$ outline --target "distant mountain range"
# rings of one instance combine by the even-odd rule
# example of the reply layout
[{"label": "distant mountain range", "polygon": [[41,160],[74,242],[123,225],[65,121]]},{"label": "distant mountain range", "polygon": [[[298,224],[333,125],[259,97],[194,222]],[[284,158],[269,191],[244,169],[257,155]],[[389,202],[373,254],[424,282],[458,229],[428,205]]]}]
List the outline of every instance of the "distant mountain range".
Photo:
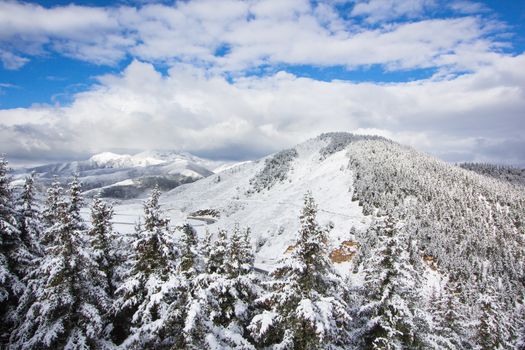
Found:
[{"label": "distant mountain range", "polygon": [[231,166],[231,162],[215,161],[201,158],[186,152],[166,151],[146,151],[134,155],[106,152],[97,154],[86,160],[44,165],[36,167],[16,170],[14,184],[20,183],[22,178],[29,173],[33,172],[37,174],[42,184],[47,185],[51,183],[56,176],[60,182],[67,183],[75,174],[79,175],[86,196],[91,196],[98,193],[103,197],[107,197],[123,199],[135,198],[154,186],[159,185],[162,190],[169,190],[182,184],[187,183],[212,175],[217,168]]}]

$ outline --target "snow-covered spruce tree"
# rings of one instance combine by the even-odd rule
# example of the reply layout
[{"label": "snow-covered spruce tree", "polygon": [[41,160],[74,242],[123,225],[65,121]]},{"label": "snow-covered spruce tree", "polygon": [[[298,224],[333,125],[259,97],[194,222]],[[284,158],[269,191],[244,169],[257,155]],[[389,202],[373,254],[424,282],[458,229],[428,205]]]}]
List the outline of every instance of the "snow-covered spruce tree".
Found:
[{"label": "snow-covered spruce tree", "polygon": [[247,326],[253,313],[252,301],[260,294],[257,280],[252,271],[253,263],[253,257],[249,241],[248,232],[241,234],[237,224],[228,240],[227,230],[219,230],[216,241],[212,241],[212,236],[208,233],[201,248],[204,261],[204,270],[197,276],[191,280],[186,280],[190,291],[187,295],[187,310],[184,326],[185,341],[184,348],[191,349],[200,349],[204,347],[210,347],[216,349],[254,349],[253,345],[249,341]]},{"label": "snow-covered spruce tree", "polygon": [[210,285],[215,282],[218,278],[222,278],[226,272],[225,267],[225,260],[227,252],[227,232],[224,230],[219,230],[216,240],[213,240],[213,236],[208,230],[199,250],[203,259],[203,270],[188,283],[189,292],[187,295],[187,314],[185,315],[183,332],[184,336],[184,349],[201,349],[206,347],[215,346],[217,343],[213,330],[212,315],[212,310],[217,307],[218,302],[210,291]]},{"label": "snow-covered spruce tree", "polygon": [[172,297],[165,302],[171,302],[165,306],[166,310],[163,318],[159,323],[162,327],[163,341],[155,344],[155,349],[195,349],[200,348],[192,342],[187,342],[185,335],[184,328],[186,320],[189,314],[189,305],[194,296],[193,292],[193,288],[198,276],[202,269],[198,249],[198,241],[197,234],[191,225],[186,224],[179,228],[182,235],[179,242],[180,260],[177,269],[178,276],[174,276],[175,286],[169,288]]},{"label": "snow-covered spruce tree", "polygon": [[516,325],[505,324],[504,320],[500,320],[502,316],[500,302],[502,296],[494,286],[496,283],[487,282],[480,294],[479,305],[479,314],[478,321],[475,328],[474,343],[476,344],[475,349],[483,350],[494,349],[505,349],[513,347],[508,338],[511,331],[511,327],[515,327]]},{"label": "snow-covered spruce tree", "polygon": [[72,180],[70,191],[70,200],[66,201],[61,195],[61,191],[55,184],[52,191],[48,192],[53,199],[48,198],[47,217],[55,220],[49,228],[44,232],[45,254],[38,268],[27,276],[27,287],[17,310],[19,322],[11,338],[11,346],[15,349],[98,349],[107,347],[107,325],[104,315],[110,304],[104,289],[100,287],[104,283],[103,277],[89,253],[87,244],[84,239],[83,224],[80,220],[80,207],[82,200],[78,186],[78,181]]},{"label": "snow-covered spruce tree", "polygon": [[123,346],[127,348],[137,349],[150,348],[154,349],[169,348],[170,335],[165,333],[170,307],[176,300],[180,280],[176,273],[178,253],[174,243],[174,236],[168,227],[169,219],[165,218],[159,203],[160,191],[157,185],[152,191],[150,196],[144,204],[144,223],[137,227],[137,240],[133,244],[133,252],[131,258],[131,268],[123,283],[116,291],[115,309],[117,321],[114,337],[118,340],[125,340]]},{"label": "snow-covered spruce tree", "polygon": [[525,317],[524,313],[525,311],[523,303],[518,307],[517,313],[521,316],[522,320],[518,326],[518,336],[515,342],[515,348],[518,350],[525,350]]},{"label": "snow-covered spruce tree", "polygon": [[[31,254],[30,259],[34,259],[34,258],[42,255],[42,248],[40,244],[40,238],[44,231],[42,219],[38,204],[35,200],[36,191],[34,181],[34,173],[33,173],[25,178],[23,189],[18,197],[16,210],[17,212],[17,222],[20,233],[20,237],[22,241],[28,249]],[[29,261],[27,265],[33,265]]]},{"label": "snow-covered spruce tree", "polygon": [[69,214],[74,225],[77,225],[77,229],[81,229],[85,228],[83,221],[80,214],[80,209],[84,203],[82,196],[81,185],[78,178],[78,174],[75,174],[72,181],[69,184],[69,209],[68,207]]},{"label": "snow-covered spruce tree", "polygon": [[209,241],[210,245],[207,249],[207,253],[204,258],[205,260],[205,272],[210,275],[215,274],[222,275],[226,273],[226,258],[228,247],[228,239],[226,230],[220,229],[218,232],[217,238],[214,242],[210,242]]},{"label": "snow-covered spruce tree", "polygon": [[47,228],[53,226],[58,220],[59,209],[59,205],[63,200],[63,188],[56,174],[51,185],[46,192],[46,198],[43,213],[44,222]]},{"label": "snow-covered spruce tree", "polygon": [[345,299],[345,286],[340,276],[335,272],[328,256],[326,244],[327,238],[327,231],[320,227],[316,220],[317,207],[311,194],[307,193],[304,198],[304,206],[300,217],[301,227],[295,249],[289,257],[282,260],[278,266],[270,273],[273,280],[270,285],[270,292],[259,299],[258,303],[268,308],[253,318],[250,329],[255,340],[262,346],[270,346],[281,349],[329,349],[346,348],[350,318],[347,312],[348,308]]},{"label": "snow-covered spruce tree", "polygon": [[24,286],[20,279],[21,276],[16,272],[20,256],[25,250],[23,243],[20,238],[20,233],[17,227],[12,192],[9,187],[10,177],[8,174],[8,163],[4,157],[0,157],[0,346],[4,342],[12,322],[7,318],[12,308],[16,307],[18,297],[24,291]]},{"label": "snow-covered spruce tree", "polygon": [[434,349],[451,349],[472,348],[472,345],[468,343],[468,335],[466,331],[467,327],[463,315],[463,311],[464,305],[461,304],[458,297],[460,290],[459,284],[452,279],[449,279],[440,291],[435,291],[434,295],[429,301],[429,312],[432,319],[429,326],[429,332],[425,334],[428,347]]},{"label": "snow-covered spruce tree", "polygon": [[94,260],[97,264],[99,269],[104,275],[106,280],[105,285],[106,292],[111,299],[116,289],[115,271],[119,260],[116,247],[116,239],[111,222],[113,215],[113,207],[108,203],[102,201],[97,195],[93,200],[91,208],[91,227],[88,232],[91,248],[92,255]]},{"label": "snow-covered spruce tree", "polygon": [[384,220],[378,220],[367,233],[376,235],[377,242],[363,262],[365,276],[364,285],[364,303],[359,310],[359,314],[363,328],[356,335],[355,343],[361,348],[370,349],[388,349],[421,348],[423,345],[416,331],[415,312],[416,297],[414,294],[417,289],[414,269],[410,263],[409,244],[408,240],[400,235],[396,227],[396,220],[389,214]]},{"label": "snow-covered spruce tree", "polygon": [[252,271],[255,258],[253,252],[250,241],[250,228],[246,229],[242,234],[238,225],[235,225],[229,240],[228,253],[225,262],[225,266],[227,274],[231,279],[243,275],[247,275]]},{"label": "snow-covered spruce tree", "polygon": [[[16,222],[18,233],[18,237],[13,236],[14,240],[11,241],[11,247],[9,257],[11,270],[21,282],[21,286],[25,285],[25,277],[32,271],[38,268],[42,254],[42,249],[40,243],[40,237],[43,232],[42,220],[36,204],[34,200],[35,192],[33,175],[26,177],[23,189],[17,196],[15,210]],[[15,321],[13,312],[14,308],[8,313],[6,313],[7,319],[2,320],[7,324],[13,325]],[[17,297],[22,297],[22,291],[20,288]]]},{"label": "snow-covered spruce tree", "polygon": [[230,236],[224,261],[224,274],[215,276],[209,287],[209,294],[214,302],[210,304],[211,312],[210,316],[213,326],[213,334],[215,342],[226,348],[249,349],[254,347],[249,343],[250,333],[247,327],[254,314],[253,302],[261,295],[258,279],[253,272],[254,257],[249,240],[249,229],[242,233],[236,224]]},{"label": "snow-covered spruce tree", "polygon": [[180,240],[180,262],[178,270],[180,274],[184,276],[187,280],[191,280],[192,278],[196,276],[199,270],[198,265],[198,254],[199,256],[198,247],[198,240],[197,233],[193,227],[189,224],[182,225],[182,236]]},{"label": "snow-covered spruce tree", "polygon": [[189,301],[192,300],[192,290],[193,284],[202,268],[198,248],[198,240],[197,233],[193,227],[189,224],[185,224],[179,228],[182,235],[179,242],[180,260],[177,270],[179,277],[179,281],[176,292],[178,297],[170,304],[166,313],[167,315],[165,323],[165,332],[167,335],[166,343],[171,344],[173,349],[181,349],[190,348],[191,344],[187,344],[184,331],[184,327],[188,313],[188,309]]}]

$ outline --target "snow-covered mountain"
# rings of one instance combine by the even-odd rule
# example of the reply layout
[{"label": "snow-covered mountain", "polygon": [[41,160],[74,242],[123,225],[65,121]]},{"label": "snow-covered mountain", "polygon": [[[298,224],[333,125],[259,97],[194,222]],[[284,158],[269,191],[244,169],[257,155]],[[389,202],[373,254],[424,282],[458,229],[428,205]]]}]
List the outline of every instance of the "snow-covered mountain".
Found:
[{"label": "snow-covered mountain", "polygon": [[29,169],[18,170],[17,178],[22,178],[26,173],[35,172],[44,184],[49,184],[56,175],[62,183],[69,181],[74,174],[78,174],[84,190],[88,196],[100,192],[102,196],[125,199],[140,196],[146,190],[157,184],[164,190],[169,190],[184,183],[189,183],[213,174],[212,169],[230,164],[226,162],[214,161],[200,158],[185,152],[165,151],[146,151],[134,155],[105,152],[93,156],[87,160],[45,165]]},{"label": "snow-covered mountain", "polygon": [[140,154],[136,155],[123,155],[117,154],[110,152],[102,152],[104,153],[97,154],[91,157],[89,161],[101,168],[119,168],[140,167],[144,167],[152,165],[156,165],[161,164],[165,162],[165,160],[158,158]]},{"label": "snow-covered mountain", "polygon": [[[299,215],[304,193],[310,190],[319,207],[318,222],[331,228],[328,242],[332,259],[339,270],[350,278],[358,289],[374,250],[380,242],[376,226],[386,218],[396,221],[396,233],[407,240],[413,267],[421,285],[418,291],[422,308],[430,308],[435,297],[453,284],[462,297],[462,317],[474,325],[486,315],[478,300],[489,294],[497,296],[492,307],[498,308],[497,321],[509,329],[502,331],[501,338],[510,339],[518,317],[516,302],[525,291],[522,281],[524,276],[525,196],[523,188],[452,165],[380,137],[357,136],[343,133],[326,134],[258,161],[243,163],[189,184],[182,185],[164,194],[160,200],[175,225],[187,221],[196,226],[202,236],[206,230],[216,233],[219,228],[230,228],[237,224],[251,229],[253,244],[256,250],[256,267],[268,271],[284,256],[292,250],[299,226]],[[136,202],[117,207],[117,213],[139,214],[140,204]]]},{"label": "snow-covered mountain", "polygon": [[[236,329],[235,337],[250,349],[269,348],[286,332],[277,329],[276,339],[260,339],[270,328],[293,330],[297,322],[280,323],[281,315],[300,314],[309,322],[326,319],[327,301],[344,295],[348,324],[343,329],[331,321],[325,326],[334,330],[345,349],[369,349],[378,339],[390,348],[429,349],[508,349],[525,340],[523,318],[525,287],[525,190],[521,185],[449,164],[384,138],[331,132],[259,160],[215,168],[217,172],[164,192],[154,191],[145,202],[141,197],[114,202],[113,227],[119,238],[118,252],[122,257],[122,268],[129,269],[129,263],[138,256],[145,260],[129,271],[139,274],[120,286],[133,287],[133,293],[148,294],[143,305],[158,305],[160,292],[179,287],[177,258],[192,262],[190,285],[202,288],[184,320],[174,324],[179,327],[199,318],[206,320],[206,331],[195,336],[229,338],[218,349],[238,348],[230,343],[232,329]],[[163,174],[200,165],[172,154],[164,155],[148,152],[138,156],[100,155],[75,167],[82,168],[81,179],[95,180],[132,170],[140,174],[162,168]],[[248,299],[238,310],[254,309],[257,315],[241,319],[242,328],[218,328],[212,319],[215,311],[205,305],[220,305],[223,298],[214,298],[216,290],[238,296],[232,276],[261,291],[245,295]],[[149,326],[171,322],[171,308],[166,306],[160,317],[156,308],[151,308],[154,319],[143,317],[144,329],[154,343],[163,337]],[[246,253],[253,247],[254,260],[249,252],[242,264],[250,278],[237,275],[225,256],[239,251],[241,245]],[[328,289],[314,289],[310,274],[319,276],[321,270],[314,271],[317,256],[330,275],[321,274],[335,287],[321,297]],[[142,287],[142,270],[149,271],[151,264],[157,265],[155,271],[172,271],[174,280],[154,276]],[[142,333],[128,335],[124,326],[113,340],[124,347],[142,339]],[[114,189],[120,186],[136,186],[135,180],[129,176],[104,188]],[[77,212],[90,226],[90,212],[84,208]],[[300,293],[289,292],[295,281],[302,281]],[[148,226],[135,225],[142,215],[149,222]],[[281,273],[291,268],[297,280]],[[276,299],[287,303],[282,308],[274,308]],[[241,232],[248,232],[242,244],[237,246]],[[189,310],[185,302],[175,310]],[[103,205],[95,200],[92,206],[102,209]],[[262,298],[251,297],[261,292],[268,293]],[[25,319],[32,323],[33,313],[28,313]],[[55,169],[71,169],[71,163]],[[340,274],[336,279],[332,264]],[[152,244],[144,250],[146,239]],[[171,219],[167,228],[165,215]],[[313,254],[310,247],[319,247]]]},{"label": "snow-covered mountain", "polygon": [[[334,226],[330,233],[331,245],[334,249],[347,240],[356,239],[348,234],[352,226],[364,231],[370,223],[371,218],[364,215],[357,201],[352,201],[352,172],[348,167],[348,159],[344,149],[322,160],[319,151],[327,146],[326,140],[316,139],[297,146],[291,152],[287,150],[258,161],[242,163],[191,184],[183,185],[167,193],[162,197],[162,201],[172,214],[175,222],[200,211],[212,209],[218,212],[217,222],[207,225],[209,229],[232,227],[235,223],[250,227],[253,233],[253,243],[258,247],[257,266],[268,270],[284,253],[293,244],[299,224],[298,217],[305,192],[310,190],[320,207],[319,219],[322,224]],[[281,168],[288,170],[280,172]]]}]

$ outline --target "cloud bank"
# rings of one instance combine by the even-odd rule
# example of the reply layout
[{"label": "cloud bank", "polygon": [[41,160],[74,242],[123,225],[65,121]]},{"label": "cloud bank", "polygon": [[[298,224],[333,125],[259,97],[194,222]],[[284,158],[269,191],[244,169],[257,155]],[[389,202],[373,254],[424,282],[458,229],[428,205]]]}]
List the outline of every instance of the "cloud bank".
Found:
[{"label": "cloud bank", "polygon": [[327,131],[339,130],[381,134],[430,152],[449,160],[499,161],[504,151],[509,163],[522,163],[525,159],[525,142],[521,133],[525,128],[525,72],[519,68],[525,66],[525,55],[507,58],[497,64],[451,80],[426,80],[413,82],[385,84],[337,81],[325,82],[307,78],[300,78],[285,72],[263,77],[244,77],[230,83],[225,77],[207,75],[203,69],[183,65],[175,66],[164,76],[148,63],[133,61],[122,74],[101,77],[98,84],[89,91],[77,94],[69,107],[36,107],[28,109],[0,110],[0,148],[19,157],[42,157],[48,154],[87,154],[112,149],[146,149],[150,148],[181,149],[214,157],[224,156],[239,159],[267,154]]},{"label": "cloud bank", "polygon": [[[471,2],[451,2],[448,9],[453,15],[429,18],[426,14],[439,8],[439,2],[429,0],[343,2],[339,1],[313,2],[299,0],[263,1],[204,1],[177,2],[174,6],[148,4],[143,6],[95,7],[70,6],[49,8],[18,2],[0,2],[0,57],[5,69],[20,69],[34,56],[54,53],[98,64],[113,65],[130,56],[133,61],[119,74],[103,76],[85,92],[74,94],[71,104],[0,110],[0,149],[17,159],[44,159],[81,156],[107,150],[180,149],[215,158],[246,159],[267,154],[327,131],[349,131],[380,134],[451,161],[492,161],[525,165],[525,69],[525,54],[507,54],[508,42],[504,41],[505,24],[483,15],[487,10],[481,5]],[[365,70],[377,64],[385,71],[403,71],[426,68],[435,70],[433,76],[421,80],[400,82],[322,80],[302,77],[286,72],[286,67],[297,65]]]},{"label": "cloud bank", "polygon": [[[100,64],[115,64],[128,55],[146,61],[167,63],[184,62],[213,68],[217,71],[237,72],[258,67],[264,64],[310,64],[323,66],[340,65],[350,68],[375,64],[385,65],[389,69],[408,69],[432,67],[460,69],[470,69],[494,60],[492,53],[502,44],[489,37],[504,25],[498,22],[477,16],[457,16],[445,18],[423,18],[425,8],[434,8],[434,0],[375,0],[355,3],[349,19],[342,16],[350,10],[338,10],[337,2],[311,2],[307,0],[256,1],[212,0],[198,0],[186,2],[176,2],[174,6],[148,4],[141,7],[85,7],[72,5],[63,7],[45,8],[39,5],[14,2],[0,2],[0,57],[6,69],[18,69],[28,62],[30,55],[48,52],[57,52],[66,56]],[[393,20],[402,17],[418,17],[418,21],[390,21],[381,26],[370,26],[359,24],[359,19],[374,23],[380,20]]]}]

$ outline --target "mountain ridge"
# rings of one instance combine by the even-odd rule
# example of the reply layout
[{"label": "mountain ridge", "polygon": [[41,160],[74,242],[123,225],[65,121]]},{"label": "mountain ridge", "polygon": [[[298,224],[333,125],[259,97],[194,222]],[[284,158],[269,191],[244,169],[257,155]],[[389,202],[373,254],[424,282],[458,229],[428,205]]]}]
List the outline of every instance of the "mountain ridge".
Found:
[{"label": "mountain ridge", "polygon": [[50,164],[24,169],[18,169],[15,174],[15,184],[22,183],[24,176],[34,172],[45,186],[49,186],[55,177],[66,184],[73,176],[78,175],[88,196],[94,195],[98,193],[105,197],[124,199],[133,198],[144,195],[146,191],[155,185],[159,185],[163,190],[169,190],[184,183],[192,182],[198,179],[212,175],[215,168],[230,164],[227,162],[210,160],[198,157],[186,152],[149,150],[132,155],[108,152],[98,153],[85,160]]},{"label": "mountain ridge", "polygon": [[[472,313],[463,315],[475,321],[484,316],[477,299],[489,289],[499,297],[497,321],[508,327],[500,336],[508,340],[512,338],[520,318],[515,304],[525,292],[523,281],[525,246],[525,191],[509,183],[466,170],[387,139],[340,133],[323,135],[255,162],[234,167],[221,173],[174,189],[162,196],[161,201],[172,211],[180,210],[175,220],[184,220],[184,214],[204,209],[217,210],[220,214],[216,222],[207,226],[210,230],[233,226],[238,223],[250,227],[253,233],[252,242],[256,247],[256,267],[268,270],[289,251],[298,229],[297,217],[302,195],[307,191],[311,192],[319,206],[318,219],[321,224],[331,228],[329,235],[329,248],[334,251],[349,243],[358,247],[355,256],[349,261],[336,264],[339,271],[358,281],[363,279],[363,270],[370,258],[368,254],[378,242],[374,227],[388,217],[393,217],[398,234],[409,242],[415,254],[413,265],[424,280],[422,302],[427,306],[431,305],[432,294],[442,292],[452,281],[464,294],[464,306]],[[362,288],[357,281],[356,288]]]},{"label": "mountain ridge", "polygon": [[[511,349],[525,329],[522,325],[525,288],[525,192],[522,187],[449,164],[412,148],[380,137],[331,132],[258,160],[235,165],[222,171],[176,187],[162,194],[156,187],[147,200],[125,198],[114,203],[110,211],[116,213],[112,223],[121,243],[118,249],[126,260],[147,252],[143,257],[164,271],[169,261],[173,280],[153,277],[155,287],[145,291],[157,301],[157,291],[176,287],[178,244],[184,243],[184,235],[191,234],[195,253],[200,254],[204,265],[195,265],[198,280],[212,277],[221,291],[229,276],[219,263],[210,270],[201,270],[236,246],[234,242],[226,243],[228,232],[235,238],[243,231],[243,248],[251,251],[249,261],[243,268],[250,276],[250,287],[279,293],[279,285],[292,285],[280,271],[287,266],[297,273],[297,281],[310,281],[302,278],[316,256],[302,256],[310,244],[315,243],[317,254],[322,254],[322,264],[334,272],[335,290],[344,294],[344,311],[351,321],[343,333],[335,332],[343,345],[358,349],[368,349],[375,338],[413,349]],[[282,326],[265,304],[252,298],[243,310],[253,307],[259,314],[240,321],[245,328],[256,332],[239,334],[249,348],[263,348],[268,344],[255,337],[268,331],[267,323]],[[320,295],[310,291],[299,295],[297,311]],[[171,256],[168,260],[150,257],[164,241],[175,246],[159,250]],[[326,309],[308,308],[307,319],[322,319]],[[128,337],[125,330],[116,340],[117,345],[136,340],[135,335]],[[145,250],[135,243],[145,238],[153,239],[151,249]],[[89,230],[89,213],[78,208],[78,215]],[[171,314],[166,310],[155,322],[169,322]],[[74,181],[68,193],[79,196],[79,185]],[[205,292],[199,302],[216,304]],[[161,340],[160,334],[150,333],[152,341]],[[163,163],[145,166],[149,169],[167,166]],[[118,186],[130,186],[130,180],[123,180]],[[308,239],[309,234],[317,235],[317,243]],[[106,154],[103,158],[111,160],[118,157]],[[99,198],[92,202],[102,208]],[[129,285],[140,285],[138,279]]]}]

